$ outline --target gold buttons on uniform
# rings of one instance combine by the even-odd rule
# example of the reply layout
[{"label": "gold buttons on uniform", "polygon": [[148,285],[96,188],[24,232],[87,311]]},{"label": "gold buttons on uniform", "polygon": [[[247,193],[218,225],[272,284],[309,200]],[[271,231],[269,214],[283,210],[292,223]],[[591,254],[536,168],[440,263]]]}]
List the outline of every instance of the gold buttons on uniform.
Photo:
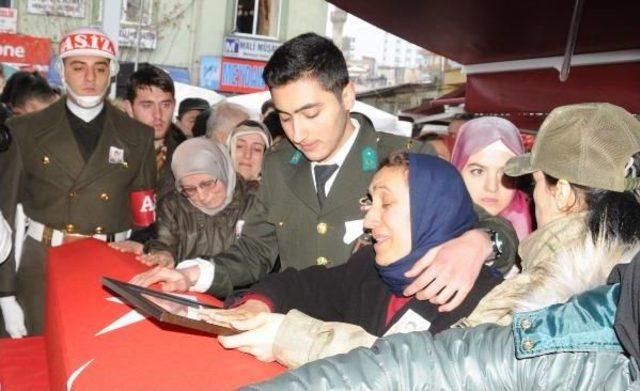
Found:
[{"label": "gold buttons on uniform", "polygon": [[43,156],[42,159],[42,163],[43,165],[47,165],[50,164],[50,158],[47,156]]},{"label": "gold buttons on uniform", "polygon": [[524,340],[522,343],[522,347],[526,352],[530,352],[533,348],[535,343],[530,340]]},{"label": "gold buttons on uniform", "polygon": [[65,227],[65,231],[68,233],[73,233],[75,229],[75,226],[72,224],[67,224]]},{"label": "gold buttons on uniform", "polygon": [[70,199],[71,198],[75,198],[77,196],[77,192],[73,191],[72,190],[69,194]]},{"label": "gold buttons on uniform", "polygon": [[96,227],[95,230],[96,234],[99,234],[103,233],[103,228],[100,226]]},{"label": "gold buttons on uniform", "polygon": [[283,228],[284,226],[285,225],[283,221],[279,221],[281,222],[277,222],[279,223],[277,224],[279,228]]},{"label": "gold buttons on uniform", "polygon": [[106,193],[101,193],[100,196],[99,196],[102,201],[108,201],[109,199],[109,195]]},{"label": "gold buttons on uniform", "polygon": [[317,232],[321,235],[322,235],[326,234],[328,230],[328,226],[326,223],[322,222],[318,224],[317,225]]},{"label": "gold buttons on uniform", "polygon": [[324,266],[328,264],[329,263],[328,259],[322,256],[320,257],[318,257],[316,261],[317,265]]},{"label": "gold buttons on uniform", "polygon": [[531,320],[527,318],[525,318],[520,321],[520,328],[524,330],[531,328],[532,324]]},{"label": "gold buttons on uniform", "polygon": [[128,163],[125,161],[126,162],[122,162],[123,167],[126,169],[128,168]]}]

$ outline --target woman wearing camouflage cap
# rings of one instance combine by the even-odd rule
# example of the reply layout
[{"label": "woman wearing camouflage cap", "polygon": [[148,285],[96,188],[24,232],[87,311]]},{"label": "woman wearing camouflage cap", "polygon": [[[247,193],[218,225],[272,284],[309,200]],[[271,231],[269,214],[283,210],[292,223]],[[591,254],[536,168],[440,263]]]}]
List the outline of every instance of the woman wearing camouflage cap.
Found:
[{"label": "woman wearing camouflage cap", "polygon": [[519,253],[522,260],[522,273],[498,286],[482,300],[476,309],[462,324],[466,326],[473,326],[483,323],[511,324],[513,312],[537,309],[567,300],[572,296],[604,283],[608,274],[617,263],[626,262],[637,252],[640,229],[640,210],[636,196],[640,171],[640,123],[622,108],[608,104],[580,104],[556,108],[542,125],[532,152],[509,160],[504,173],[514,177],[532,173],[535,182],[534,197],[538,229],[520,244]]}]

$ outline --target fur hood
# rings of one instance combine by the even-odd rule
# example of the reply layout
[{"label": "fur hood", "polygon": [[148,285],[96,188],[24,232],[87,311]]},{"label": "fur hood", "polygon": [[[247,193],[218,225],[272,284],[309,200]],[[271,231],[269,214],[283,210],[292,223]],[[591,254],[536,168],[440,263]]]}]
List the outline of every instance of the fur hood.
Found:
[{"label": "fur hood", "polygon": [[558,253],[556,260],[548,265],[547,277],[516,302],[515,312],[534,311],[558,303],[564,303],[574,296],[606,283],[608,276],[615,265],[621,263],[629,263],[635,254],[640,251],[640,242],[632,244],[623,244],[618,241],[607,242],[602,235],[595,241],[587,234],[581,245],[573,246]]}]

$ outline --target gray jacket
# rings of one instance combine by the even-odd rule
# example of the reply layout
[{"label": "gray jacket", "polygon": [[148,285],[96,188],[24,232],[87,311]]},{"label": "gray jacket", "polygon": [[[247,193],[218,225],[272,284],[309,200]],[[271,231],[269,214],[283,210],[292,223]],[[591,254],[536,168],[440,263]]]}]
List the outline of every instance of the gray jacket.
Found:
[{"label": "gray jacket", "polygon": [[254,390],[340,390],[347,389],[372,390],[640,390],[637,364],[623,353],[612,327],[619,292],[618,285],[598,288],[575,298],[566,304],[528,313],[515,314],[513,327],[485,325],[469,329],[451,329],[434,336],[427,332],[396,335],[381,339],[370,349],[360,348],[349,353],[314,362],[287,373],[269,382],[249,387]]}]

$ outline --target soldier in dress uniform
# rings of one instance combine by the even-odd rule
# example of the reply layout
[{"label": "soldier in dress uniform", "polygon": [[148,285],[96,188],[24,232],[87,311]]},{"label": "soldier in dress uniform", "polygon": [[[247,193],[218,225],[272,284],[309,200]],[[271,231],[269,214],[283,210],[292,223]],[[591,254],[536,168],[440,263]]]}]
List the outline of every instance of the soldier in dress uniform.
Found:
[{"label": "soldier in dress uniform", "polygon": [[115,43],[101,31],[93,28],[71,30],[60,42],[60,71],[67,96],[42,111],[10,119],[6,124],[11,131],[14,139],[8,150],[0,155],[0,207],[8,222],[14,222],[18,203],[22,205],[29,224],[20,257],[13,254],[0,267],[0,306],[7,330],[12,337],[24,336],[24,325],[30,335],[38,335],[43,331],[45,264],[46,249],[79,239],[92,237],[107,242],[127,239],[133,227],[143,227],[152,223],[155,216],[155,199],[154,190],[156,173],[152,130],[128,116],[105,100],[111,79],[118,71]]},{"label": "soldier in dress uniform", "polygon": [[[314,34],[304,34],[285,43],[274,53],[264,70],[264,77],[288,140],[276,146],[265,156],[262,180],[256,207],[246,213],[242,237],[231,249],[210,259],[198,259],[180,263],[178,270],[157,268],[135,277],[132,282],[142,285],[165,281],[164,289],[205,291],[219,297],[226,297],[234,288],[253,284],[272,270],[278,254],[283,268],[292,267],[300,269],[315,265],[335,266],[346,262],[363,232],[363,216],[359,203],[380,163],[394,150],[403,149],[434,154],[433,148],[407,138],[376,132],[372,124],[365,116],[350,112],[355,100],[355,91],[349,79],[345,60],[339,49],[329,40]],[[481,229],[472,230],[442,246],[455,247],[456,251],[440,251],[459,271],[476,267],[478,271],[486,258],[496,258],[495,265],[506,272],[513,265],[517,240],[514,231],[506,221],[481,213]],[[441,275],[435,286],[436,294],[442,290],[449,297],[437,304],[442,304],[458,292],[463,293],[457,300],[461,301],[475,281],[466,286],[454,286]],[[423,286],[439,277],[429,275],[418,279]]]}]

